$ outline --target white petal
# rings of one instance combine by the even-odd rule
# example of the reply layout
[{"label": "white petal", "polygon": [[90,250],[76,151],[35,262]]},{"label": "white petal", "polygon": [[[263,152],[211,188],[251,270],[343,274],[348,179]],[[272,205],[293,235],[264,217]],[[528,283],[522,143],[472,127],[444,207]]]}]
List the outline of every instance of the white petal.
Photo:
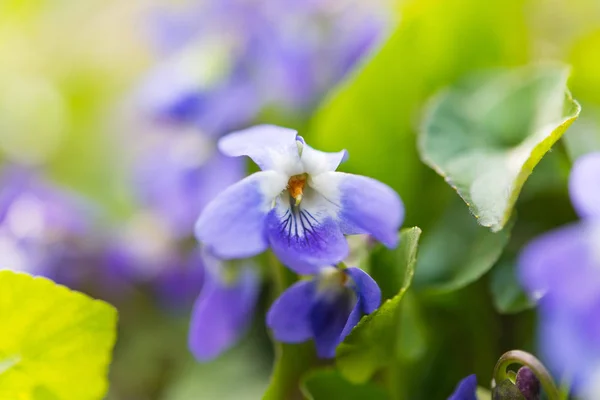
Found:
[{"label": "white petal", "polygon": [[218,145],[219,149],[223,154],[234,157],[239,156],[248,156],[263,170],[275,170],[283,173],[289,176],[299,174],[303,172],[296,141],[297,133],[295,130],[269,125],[260,125],[229,134],[220,139]]}]

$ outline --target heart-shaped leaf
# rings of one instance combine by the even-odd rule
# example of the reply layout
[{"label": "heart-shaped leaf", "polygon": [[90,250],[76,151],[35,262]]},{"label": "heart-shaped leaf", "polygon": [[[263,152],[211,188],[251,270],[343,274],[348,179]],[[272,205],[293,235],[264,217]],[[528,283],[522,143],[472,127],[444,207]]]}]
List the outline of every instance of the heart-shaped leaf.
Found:
[{"label": "heart-shaped leaf", "polygon": [[108,386],[106,377],[116,336],[117,311],[107,303],[92,299],[80,293],[72,291],[47,279],[9,271],[0,271],[0,399],[12,399],[95,400],[103,397]]},{"label": "heart-shaped leaf", "polygon": [[480,224],[496,231],[502,230],[510,218],[513,207],[525,182],[538,162],[578,116],[580,111],[580,105],[572,99],[566,88],[568,74],[566,68],[557,66],[537,66],[471,76],[460,82],[437,97],[429,108],[419,140],[419,149],[422,160],[435,170],[458,192]]}]

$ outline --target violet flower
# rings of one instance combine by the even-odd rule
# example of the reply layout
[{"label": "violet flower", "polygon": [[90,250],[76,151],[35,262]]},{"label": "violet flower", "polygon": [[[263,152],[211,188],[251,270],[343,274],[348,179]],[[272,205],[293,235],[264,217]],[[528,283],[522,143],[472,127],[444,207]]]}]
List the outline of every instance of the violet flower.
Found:
[{"label": "violet flower", "polygon": [[217,256],[224,259],[246,258],[260,253],[270,246],[281,261],[300,274],[317,273],[322,265],[335,265],[348,256],[349,250],[345,235],[368,233],[388,247],[396,247],[398,239],[397,233],[403,218],[403,206],[398,195],[385,184],[370,178],[334,171],[346,157],[346,151],[327,153],[312,149],[294,130],[272,126],[262,125],[227,135],[219,141],[219,149],[228,156],[250,156],[262,170],[251,175],[228,188],[207,205],[196,224],[196,236]]},{"label": "violet flower", "polygon": [[251,2],[236,0],[221,0],[195,4],[176,13],[162,8],[153,19],[153,37],[165,61],[147,78],[140,97],[151,115],[164,119],[189,122],[211,135],[217,127],[222,129],[220,133],[239,128],[252,122],[262,109],[273,107],[297,114],[310,108],[319,101],[323,94],[341,80],[375,44],[386,29],[389,12],[383,5],[363,7],[355,0],[318,1],[306,0],[295,1],[279,0],[264,2]]},{"label": "violet flower", "polygon": [[202,287],[204,274],[204,265],[198,249],[186,246],[174,235],[169,225],[161,215],[156,213],[152,210],[144,210],[135,214],[119,226],[119,229],[114,231],[105,251],[105,267],[109,275],[116,281],[134,286],[145,286],[155,293],[159,304],[170,311],[188,310]]},{"label": "violet flower", "polygon": [[596,399],[600,394],[600,388],[597,384],[600,371],[600,153],[585,155],[575,163],[571,175],[569,188],[573,204],[582,221],[545,234],[532,241],[523,251],[520,257],[520,280],[530,296],[538,300],[540,317],[540,335],[541,349],[553,371],[572,380],[575,390],[584,398]]},{"label": "violet flower", "polygon": [[188,341],[190,350],[199,361],[210,361],[235,344],[247,329],[252,319],[260,290],[260,280],[253,265],[243,261],[235,263],[222,261],[205,251],[203,257],[206,266],[204,285],[195,303],[190,324],[189,337]]},{"label": "violet flower", "polygon": [[218,194],[229,186],[243,178],[245,171],[244,160],[227,157],[218,152],[214,142],[197,131],[183,131],[172,135],[168,134],[157,135],[156,141],[137,162],[137,174],[135,182],[141,205],[154,213],[168,225],[169,234],[178,239],[184,239],[193,236],[194,222],[208,203]]},{"label": "violet flower", "polygon": [[0,184],[0,268],[9,269],[44,276],[72,287],[80,285],[90,271],[90,261],[95,250],[94,243],[94,211],[89,204],[72,194],[40,178],[32,171],[15,168],[11,168],[4,171]]},{"label": "violet flower", "polygon": [[477,400],[476,394],[477,388],[477,379],[475,374],[468,376],[459,382],[454,392],[447,400]]},{"label": "violet flower", "polygon": [[333,267],[326,267],[320,269],[316,277],[310,280],[303,280],[296,283],[286,290],[272,305],[267,315],[267,324],[273,331],[274,338],[279,341],[289,343],[297,343],[306,341],[312,338],[315,342],[318,355],[322,358],[334,358],[336,347],[350,332],[364,314],[369,314],[379,307],[381,300],[381,292],[376,282],[367,274],[359,268],[340,269]]}]

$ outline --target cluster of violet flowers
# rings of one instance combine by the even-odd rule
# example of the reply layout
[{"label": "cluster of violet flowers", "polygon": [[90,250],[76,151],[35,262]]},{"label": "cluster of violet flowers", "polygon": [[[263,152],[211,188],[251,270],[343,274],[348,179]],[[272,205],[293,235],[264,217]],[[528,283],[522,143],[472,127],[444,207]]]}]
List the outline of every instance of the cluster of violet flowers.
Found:
[{"label": "cluster of violet flowers", "polygon": [[[207,336],[205,348],[194,351],[200,359],[212,358],[233,343],[249,321],[260,289],[261,277],[251,260],[233,261],[198,246],[194,239],[194,221],[213,198],[246,175],[246,165],[243,159],[218,152],[217,141],[225,133],[250,125],[264,113],[274,110],[297,121],[308,115],[327,91],[347,75],[385,34],[387,18],[384,7],[363,7],[355,0],[336,1],[282,0],[263,2],[233,0],[204,2],[190,1],[187,8],[177,11],[157,7],[149,16],[151,38],[161,62],[140,82],[128,104],[129,133],[121,136],[123,157],[129,160],[126,170],[135,193],[136,210],[124,220],[112,221],[99,206],[47,179],[39,168],[3,167],[0,195],[0,246],[2,250],[2,266],[48,277],[68,286],[90,292],[100,297],[127,296],[135,285],[148,285],[162,304],[170,310],[184,309],[196,299],[195,320],[212,319],[211,340],[196,323],[191,325],[196,337]],[[331,253],[341,254],[343,246],[337,242]],[[219,304],[232,312],[218,312]]]},{"label": "cluster of violet flowers", "polygon": [[[231,157],[248,156],[262,169],[226,189],[205,208],[196,224],[196,236],[213,257],[228,260],[252,257],[270,248],[283,264],[298,274],[308,276],[285,291],[273,304],[267,315],[267,323],[277,340],[294,344],[314,338],[318,355],[325,358],[333,357],[336,347],[364,315],[373,312],[380,304],[381,292],[374,280],[359,268],[340,266],[350,252],[345,235],[368,234],[390,247],[396,247],[398,240],[398,230],[403,220],[403,207],[399,197],[390,187],[370,178],[334,171],[346,157],[347,152],[327,153],[313,149],[294,130],[267,125],[262,125],[227,135],[218,142],[220,151]],[[217,314],[224,306],[224,297],[201,296],[195,307],[190,334],[190,348],[200,359],[207,350],[207,344],[216,342],[215,335],[222,340],[226,335],[213,329],[212,320],[230,320],[228,328],[239,328],[238,318],[248,318],[238,308],[247,306],[246,302],[237,303],[246,289],[240,284],[239,292],[229,291],[228,313]]]},{"label": "cluster of violet flowers", "polygon": [[[244,149],[229,136],[219,141],[223,134],[250,125],[263,114],[275,111],[294,120],[305,117],[327,91],[343,78],[369,51],[385,33],[385,15],[375,7],[362,8],[353,0],[336,3],[325,1],[293,1],[253,2],[228,0],[195,4],[181,12],[161,10],[152,16],[152,31],[162,62],[147,74],[134,96],[138,133],[135,140],[144,145],[134,156],[132,179],[140,206],[125,225],[117,227],[109,253],[108,267],[114,274],[153,286],[164,303],[171,306],[184,304],[196,298],[190,330],[190,347],[198,360],[210,360],[234,344],[250,323],[263,279],[258,269],[249,258],[263,250],[268,240],[285,264],[290,258],[298,268],[317,274],[322,269],[339,271],[333,266],[342,261],[348,249],[342,233],[360,233],[369,229],[352,225],[350,218],[343,223],[346,230],[334,229],[335,222],[328,217],[322,225],[314,221],[328,211],[319,203],[310,183],[298,181],[296,191],[308,187],[300,216],[289,216],[288,227],[298,237],[304,238],[304,225],[309,240],[286,251],[288,244],[270,237],[262,237],[263,227],[243,224],[237,233],[216,230],[216,225],[230,223],[225,214],[222,222],[201,221],[232,209],[214,206],[216,201],[231,193],[245,175]],[[344,301],[353,307],[360,300],[359,309],[371,311],[379,302],[349,293],[364,277],[350,269],[328,275],[345,284]],[[285,167],[280,176],[266,179],[275,172],[252,176],[253,185],[266,185],[281,192],[287,187],[289,178],[283,176],[293,172],[292,153],[286,151],[281,156],[290,158],[290,165],[266,165],[268,157],[255,155],[260,159],[259,166],[272,170]],[[261,141],[257,146],[278,148],[285,138],[298,152],[295,131],[262,126],[270,135],[254,135],[242,140]],[[334,169],[342,160],[342,153],[329,157],[309,148],[303,157],[323,155],[323,159],[314,160],[309,174]],[[252,205],[252,192],[240,192],[241,197],[225,203]],[[203,244],[201,248],[193,243],[194,222],[202,212],[202,217],[195,230]],[[252,207],[237,216],[241,221],[254,215]],[[267,218],[264,225],[279,223],[275,218]],[[268,192],[273,201],[279,194]],[[336,281],[318,278],[315,282]],[[315,204],[317,209],[304,207]]]}]

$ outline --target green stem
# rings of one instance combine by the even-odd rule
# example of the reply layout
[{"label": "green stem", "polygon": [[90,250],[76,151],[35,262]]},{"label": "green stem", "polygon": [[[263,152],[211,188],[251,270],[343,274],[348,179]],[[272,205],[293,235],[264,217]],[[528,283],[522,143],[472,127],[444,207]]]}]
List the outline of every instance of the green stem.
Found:
[{"label": "green stem", "polygon": [[512,350],[502,355],[498,361],[494,369],[494,379],[496,384],[498,384],[509,378],[509,371],[506,370],[510,365],[515,364],[523,365],[529,367],[539,380],[543,389],[549,400],[560,400],[561,398],[558,389],[549,372],[539,360],[529,353],[519,350]]}]

